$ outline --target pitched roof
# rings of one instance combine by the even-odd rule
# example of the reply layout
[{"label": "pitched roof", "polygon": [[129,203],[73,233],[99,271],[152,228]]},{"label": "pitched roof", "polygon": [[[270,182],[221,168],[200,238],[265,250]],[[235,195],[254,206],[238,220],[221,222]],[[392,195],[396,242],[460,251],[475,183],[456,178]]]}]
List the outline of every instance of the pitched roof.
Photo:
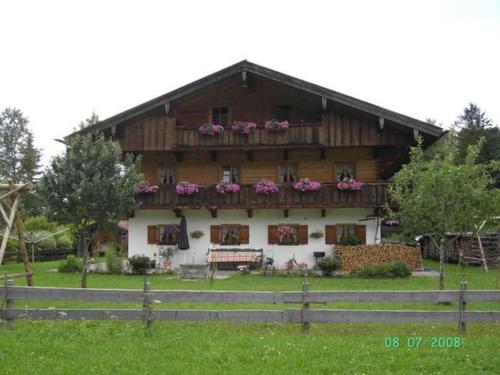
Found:
[{"label": "pitched roof", "polygon": [[358,99],[282,73],[250,62],[245,59],[235,64],[177,89],[127,110],[102,121],[95,125],[86,128],[75,133],[103,130],[119,124],[154,109],[162,107],[168,102],[178,99],[207,86],[242,72],[251,73],[304,91],[370,114],[392,121],[401,125],[409,127],[434,136],[439,136],[444,132],[440,127],[407,116]]}]

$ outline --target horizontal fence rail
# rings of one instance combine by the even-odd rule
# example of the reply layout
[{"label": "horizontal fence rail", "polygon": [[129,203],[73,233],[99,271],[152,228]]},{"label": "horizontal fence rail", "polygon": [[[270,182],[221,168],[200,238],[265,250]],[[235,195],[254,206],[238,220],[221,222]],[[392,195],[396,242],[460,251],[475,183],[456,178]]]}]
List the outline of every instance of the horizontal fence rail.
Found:
[{"label": "horizontal fence rail", "polygon": [[[109,289],[53,288],[39,287],[15,287],[13,279],[7,279],[4,287],[0,287],[0,298],[5,306],[2,316],[11,326],[15,319],[57,319],[64,320],[79,319],[102,320],[143,320],[149,327],[154,320],[175,321],[217,321],[301,323],[305,332],[311,323],[367,323],[371,322],[394,323],[458,322],[460,333],[465,333],[465,322],[475,322],[496,323],[500,322],[500,311],[465,311],[466,302],[500,302],[500,290],[466,290],[467,283],[461,283],[460,290],[432,291],[309,291],[309,283],[304,283],[303,291],[266,292],[262,291],[201,291],[179,290],[152,290],[149,282],[145,282],[144,290]],[[460,304],[458,311],[375,310],[354,310],[310,309],[310,304],[323,304],[337,302],[424,302],[445,303],[452,302]],[[143,309],[47,309],[15,308],[15,300],[34,300],[102,302],[135,302],[143,304]],[[292,308],[281,310],[193,310],[171,309],[153,310],[153,303],[183,303],[181,302],[235,304],[299,304],[302,308]]]}]

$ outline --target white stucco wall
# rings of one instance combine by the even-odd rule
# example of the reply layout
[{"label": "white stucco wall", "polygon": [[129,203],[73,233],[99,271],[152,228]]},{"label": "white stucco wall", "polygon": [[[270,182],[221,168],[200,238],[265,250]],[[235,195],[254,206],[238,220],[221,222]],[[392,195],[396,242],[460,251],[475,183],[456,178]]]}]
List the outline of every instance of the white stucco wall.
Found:
[{"label": "white stucco wall", "polygon": [[[320,230],[324,233],[326,224],[349,223],[366,225],[366,237],[367,243],[374,243],[376,235],[376,220],[358,221],[373,213],[373,209],[353,208],[347,209],[326,209],[326,217],[322,218],[319,209],[289,209],[289,217],[285,218],[281,209],[254,209],[252,218],[248,218],[245,210],[218,210],[218,218],[212,218],[207,210],[184,210],[183,214],[187,219],[188,233],[198,230],[204,231],[204,236],[198,239],[189,237],[190,250],[180,251],[171,259],[173,267],[177,267],[183,263],[205,263],[207,251],[210,245],[210,225],[225,224],[234,224],[249,225],[249,244],[237,246],[219,245],[213,247],[249,248],[264,249],[265,256],[273,257],[275,267],[283,267],[286,262],[294,256],[297,262],[305,261],[311,268],[314,264],[313,251],[325,251],[327,256],[332,254],[332,245],[325,245],[325,237],[318,239],[308,237],[308,244],[292,246],[272,245],[268,244],[268,225],[287,223],[308,224],[308,234],[316,230]],[[129,256],[143,254],[153,258],[153,254],[158,252],[158,246],[147,244],[147,226],[161,224],[180,224],[180,219],[170,210],[137,210],[134,218],[129,219]],[[380,238],[379,232],[376,239]]]}]

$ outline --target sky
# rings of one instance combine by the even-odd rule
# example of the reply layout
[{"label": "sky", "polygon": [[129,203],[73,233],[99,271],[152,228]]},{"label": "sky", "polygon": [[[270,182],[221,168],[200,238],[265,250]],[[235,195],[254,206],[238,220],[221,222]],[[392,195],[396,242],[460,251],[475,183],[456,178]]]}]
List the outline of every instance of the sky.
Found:
[{"label": "sky", "polygon": [[448,1],[345,1],[321,0],[183,1],[50,1],[1,0],[0,5],[0,111],[9,106],[21,109],[28,118],[38,147],[42,149],[45,164],[64,147],[54,139],[66,136],[94,110],[102,120],[244,59],[422,120],[431,117],[447,129],[470,101],[478,104],[496,124],[500,124],[500,0]]}]

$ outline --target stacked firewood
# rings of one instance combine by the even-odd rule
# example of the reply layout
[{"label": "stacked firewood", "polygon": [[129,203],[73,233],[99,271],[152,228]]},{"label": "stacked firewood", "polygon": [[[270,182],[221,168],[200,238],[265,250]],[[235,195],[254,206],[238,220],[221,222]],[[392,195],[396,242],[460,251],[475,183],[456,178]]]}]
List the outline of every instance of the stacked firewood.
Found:
[{"label": "stacked firewood", "polygon": [[354,246],[340,245],[336,245],[336,255],[340,258],[342,265],[340,269],[351,272],[356,271],[363,267],[381,264],[388,264],[400,261],[405,262],[412,271],[422,270],[422,263],[420,251],[417,247],[413,247],[400,244],[388,244],[366,245],[358,245]]}]

